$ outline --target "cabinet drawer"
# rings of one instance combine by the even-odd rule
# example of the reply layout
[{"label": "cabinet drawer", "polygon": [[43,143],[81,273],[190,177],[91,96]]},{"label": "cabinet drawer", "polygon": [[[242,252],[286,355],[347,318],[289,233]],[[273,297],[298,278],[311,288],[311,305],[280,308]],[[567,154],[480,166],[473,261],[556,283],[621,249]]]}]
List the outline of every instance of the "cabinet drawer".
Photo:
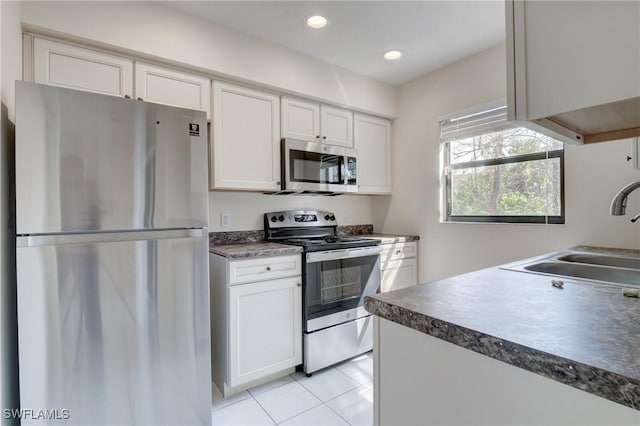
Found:
[{"label": "cabinet drawer", "polygon": [[301,274],[301,255],[291,255],[289,256],[284,256],[264,257],[252,259],[232,261],[229,262],[229,285],[274,279],[279,278],[295,276]]},{"label": "cabinet drawer", "polygon": [[381,263],[386,263],[384,262],[390,261],[416,257],[417,251],[417,242],[406,242],[404,243],[385,244],[381,245],[382,249],[382,252],[380,256]]}]

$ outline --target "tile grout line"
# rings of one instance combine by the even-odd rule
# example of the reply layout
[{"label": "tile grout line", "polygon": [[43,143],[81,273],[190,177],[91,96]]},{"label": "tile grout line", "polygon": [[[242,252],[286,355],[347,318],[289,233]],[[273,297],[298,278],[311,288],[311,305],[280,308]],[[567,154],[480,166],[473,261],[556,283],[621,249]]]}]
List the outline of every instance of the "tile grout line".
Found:
[{"label": "tile grout line", "polygon": [[351,423],[328,405],[325,403],[323,404],[331,411],[335,414],[341,419],[348,425],[351,426]]},{"label": "tile grout line", "polygon": [[[274,425],[278,425],[278,423],[276,421],[260,403],[250,392],[249,393],[254,400],[263,411],[272,421]],[[278,386],[273,389],[275,389],[281,386]]]},{"label": "tile grout line", "polygon": [[[326,370],[330,369],[337,371],[357,385],[357,386],[337,395],[326,401],[322,401],[318,396],[305,386],[302,380],[309,378],[304,375],[299,378],[295,376],[295,372],[287,375],[293,379],[293,380],[289,382],[280,384],[274,387],[255,395],[251,391],[251,389],[247,389],[247,393],[248,397],[239,400],[235,402],[216,409],[212,409],[212,415],[218,410],[230,407],[251,397],[258,405],[261,409],[275,425],[280,425],[285,422],[323,405],[327,408],[347,424],[351,426],[351,423],[328,405],[327,403],[345,395],[350,392],[372,385],[372,381],[367,383],[361,383],[339,369],[335,366],[332,366]],[[319,401],[319,404],[312,407],[286,419],[279,423],[278,424],[265,408],[258,400],[256,396],[279,388],[294,382],[299,384]]]},{"label": "tile grout line", "polygon": [[292,375],[294,374],[288,374],[294,379],[290,382],[281,384],[261,393],[265,393],[279,388],[285,385],[295,382],[301,385],[306,390],[312,394],[320,403],[302,412],[288,418],[279,423],[275,420],[249,390],[248,393],[256,402],[260,407],[267,415],[271,419],[275,425],[279,425],[293,418],[324,404],[323,401],[314,394],[309,390]]}]

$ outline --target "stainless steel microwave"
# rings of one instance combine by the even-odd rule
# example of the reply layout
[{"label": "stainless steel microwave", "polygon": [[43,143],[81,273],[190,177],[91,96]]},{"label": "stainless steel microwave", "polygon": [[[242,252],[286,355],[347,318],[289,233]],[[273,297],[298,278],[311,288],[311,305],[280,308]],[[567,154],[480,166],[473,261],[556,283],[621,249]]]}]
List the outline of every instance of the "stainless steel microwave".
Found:
[{"label": "stainless steel microwave", "polygon": [[288,192],[328,194],[356,192],[358,188],[357,169],[357,151],[352,148],[315,142],[309,142],[295,139],[285,138],[282,142],[282,190]]}]

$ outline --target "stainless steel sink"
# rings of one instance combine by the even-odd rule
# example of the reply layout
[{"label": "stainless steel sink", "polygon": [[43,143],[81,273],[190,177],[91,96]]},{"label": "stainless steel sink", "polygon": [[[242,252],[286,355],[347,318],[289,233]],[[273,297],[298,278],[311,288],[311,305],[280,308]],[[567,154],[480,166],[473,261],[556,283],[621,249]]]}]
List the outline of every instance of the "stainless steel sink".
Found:
[{"label": "stainless steel sink", "polygon": [[603,266],[598,266],[574,263],[548,262],[538,262],[524,267],[524,269],[534,272],[540,272],[552,275],[586,279],[612,283],[624,284],[626,286],[640,287],[640,270]]},{"label": "stainless steel sink", "polygon": [[626,287],[640,288],[640,258],[627,257],[586,252],[567,250],[506,265],[502,268],[508,270],[540,274],[556,277],[564,277],[601,283],[611,284]]},{"label": "stainless steel sink", "polygon": [[557,257],[557,259],[561,261],[597,265],[616,267],[636,269],[640,270],[640,259],[634,258],[612,256],[583,253],[573,253]]}]

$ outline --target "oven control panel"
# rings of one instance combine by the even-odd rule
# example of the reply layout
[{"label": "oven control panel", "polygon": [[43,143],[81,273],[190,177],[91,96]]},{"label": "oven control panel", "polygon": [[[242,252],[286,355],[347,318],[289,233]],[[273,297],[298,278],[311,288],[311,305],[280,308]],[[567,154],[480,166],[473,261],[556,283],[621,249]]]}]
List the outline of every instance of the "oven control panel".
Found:
[{"label": "oven control panel", "polygon": [[334,213],[325,211],[305,210],[292,210],[290,211],[270,212],[264,214],[265,224],[265,228],[276,228],[299,227],[301,226],[306,227],[337,226],[336,218]]}]

